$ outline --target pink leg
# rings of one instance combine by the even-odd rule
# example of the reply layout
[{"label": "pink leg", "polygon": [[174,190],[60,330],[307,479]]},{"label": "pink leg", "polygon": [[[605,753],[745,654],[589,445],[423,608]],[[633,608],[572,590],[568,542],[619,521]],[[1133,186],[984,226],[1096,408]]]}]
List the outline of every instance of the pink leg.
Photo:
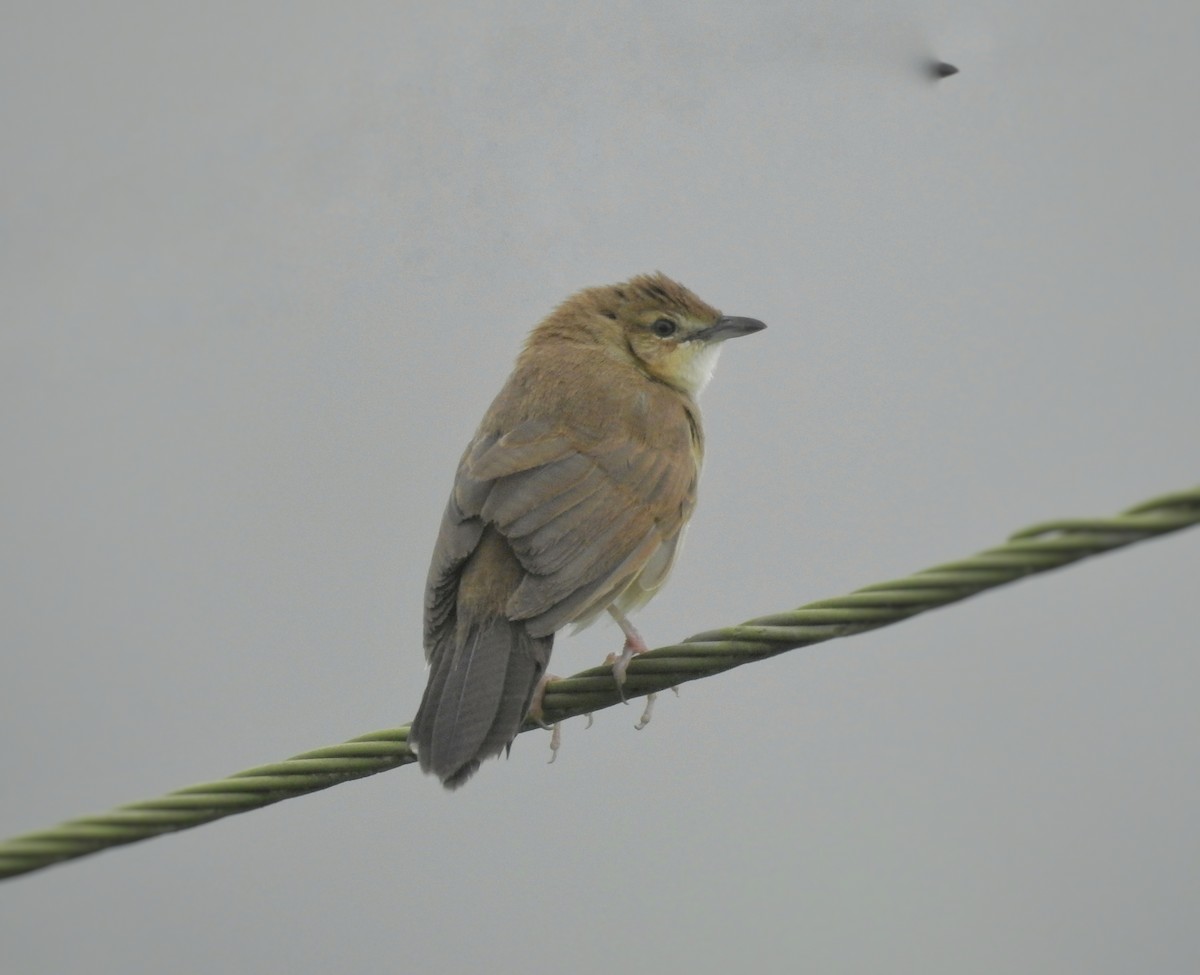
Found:
[{"label": "pink leg", "polygon": [[615,607],[610,605],[608,611],[616,621],[625,635],[625,641],[621,655],[610,654],[606,659],[606,664],[610,664],[622,700],[624,700],[623,686],[627,669],[634,655],[647,652],[649,648],[628,618]]}]

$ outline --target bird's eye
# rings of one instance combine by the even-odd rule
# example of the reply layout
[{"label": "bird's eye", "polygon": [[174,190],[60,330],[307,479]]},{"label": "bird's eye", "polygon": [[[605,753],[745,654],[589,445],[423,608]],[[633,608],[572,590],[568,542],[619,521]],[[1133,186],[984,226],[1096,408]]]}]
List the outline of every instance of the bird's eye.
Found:
[{"label": "bird's eye", "polygon": [[657,336],[665,338],[674,334],[678,327],[676,322],[667,318],[660,318],[652,324],[651,329]]}]

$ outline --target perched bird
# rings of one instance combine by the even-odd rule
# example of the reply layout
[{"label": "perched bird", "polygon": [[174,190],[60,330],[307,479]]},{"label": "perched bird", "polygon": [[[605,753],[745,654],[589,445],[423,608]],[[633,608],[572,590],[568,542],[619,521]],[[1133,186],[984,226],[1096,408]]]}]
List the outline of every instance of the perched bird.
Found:
[{"label": "perched bird", "polygon": [[569,298],[532,330],[506,383],[490,407],[461,460],[432,556],[424,602],[424,648],[430,667],[428,683],[408,738],[423,768],[452,789],[467,781],[483,759],[502,753],[517,735],[548,665],[555,632],[568,624],[585,625],[607,609],[626,633],[624,652],[613,668],[619,684],[631,655],[647,648],[624,614],[646,603],[665,581],[694,505],[704,441],[696,398],[711,376],[723,340],[764,329],[762,321],[725,316],[668,277],[652,273],[615,286],[588,288]]}]

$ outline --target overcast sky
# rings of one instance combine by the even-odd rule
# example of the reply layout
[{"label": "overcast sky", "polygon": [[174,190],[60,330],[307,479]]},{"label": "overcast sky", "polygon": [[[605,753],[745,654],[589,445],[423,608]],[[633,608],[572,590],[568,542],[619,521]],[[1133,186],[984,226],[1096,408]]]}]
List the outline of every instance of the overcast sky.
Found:
[{"label": "overcast sky", "polygon": [[[1102,515],[1198,481],[1200,433],[1200,6],[1192,2],[296,4],[117,3],[9,3],[0,42],[0,538],[0,835],[22,832],[410,720],[426,679],[420,645],[422,582],[456,461],[530,327],[572,290],[660,268],[727,313],[764,319],[769,330],[728,348],[702,401],[709,442],[700,502],[672,582],[636,619],[651,646],[970,554],[1046,517]],[[568,723],[553,767],[544,734],[528,734],[453,795],[412,767],[0,884],[0,954],[5,972],[374,971],[1110,973],[1200,971],[1199,532],[1183,533],[1019,584],[879,632],[792,653],[684,687],[637,733],[635,706]],[[555,646],[557,674],[592,666],[621,643],[614,625],[598,625]],[[918,67],[932,56],[962,70],[935,84]]]}]

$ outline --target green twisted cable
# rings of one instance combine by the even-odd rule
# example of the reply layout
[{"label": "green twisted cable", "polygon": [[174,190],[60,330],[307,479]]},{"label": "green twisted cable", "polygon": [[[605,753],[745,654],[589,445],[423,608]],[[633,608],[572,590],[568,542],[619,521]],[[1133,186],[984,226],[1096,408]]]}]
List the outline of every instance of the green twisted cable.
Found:
[{"label": "green twisted cable", "polygon": [[[1014,534],[1007,543],[962,560],[933,567],[905,578],[871,585],[842,597],[818,601],[787,612],[756,618],[740,625],[702,633],[636,657],[629,667],[624,688],[626,697],[646,695],[793,649],[882,627],[1024,577],[1200,523],[1199,487],[1144,502],[1112,518],[1062,520],[1035,525]],[[154,799],[137,802],[0,842],[0,880],[112,847],[191,827],[414,762],[405,727],[378,731],[276,763],[242,771],[219,781],[187,787]],[[609,668],[601,666],[549,683],[544,699],[545,721],[555,722],[617,704],[621,699]]]}]

